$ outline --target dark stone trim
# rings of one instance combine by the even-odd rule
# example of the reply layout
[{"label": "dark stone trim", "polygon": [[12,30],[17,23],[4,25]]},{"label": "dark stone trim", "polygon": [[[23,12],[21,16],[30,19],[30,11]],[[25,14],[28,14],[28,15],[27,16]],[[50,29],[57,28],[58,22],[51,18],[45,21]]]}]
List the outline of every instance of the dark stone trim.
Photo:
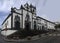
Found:
[{"label": "dark stone trim", "polygon": [[46,21],[51,23],[54,24],[55,24],[55,23],[47,20],[41,17],[38,16],[36,17]]},{"label": "dark stone trim", "polygon": [[32,15],[32,28],[33,26],[33,13]]},{"label": "dark stone trim", "polygon": [[2,31],[13,30],[10,28],[5,29],[1,30]]},{"label": "dark stone trim", "polygon": [[36,24],[40,24],[42,23],[38,23]]},{"label": "dark stone trim", "polygon": [[20,8],[21,9],[23,9],[24,8],[22,4]]},{"label": "dark stone trim", "polygon": [[5,22],[5,21],[13,14],[9,14],[5,20],[3,21],[2,26]]},{"label": "dark stone trim", "polygon": [[23,8],[22,10],[22,29],[23,27]]},{"label": "dark stone trim", "polygon": [[36,14],[32,12],[27,9],[23,8],[24,10],[29,12],[33,14]]},{"label": "dark stone trim", "polygon": [[11,17],[11,30],[13,27],[13,12],[11,12],[12,16]]},{"label": "dark stone trim", "polygon": [[21,15],[23,15],[15,11],[14,13]]},{"label": "dark stone trim", "polygon": [[32,8],[36,9],[36,7],[31,4],[30,3],[30,8]]}]

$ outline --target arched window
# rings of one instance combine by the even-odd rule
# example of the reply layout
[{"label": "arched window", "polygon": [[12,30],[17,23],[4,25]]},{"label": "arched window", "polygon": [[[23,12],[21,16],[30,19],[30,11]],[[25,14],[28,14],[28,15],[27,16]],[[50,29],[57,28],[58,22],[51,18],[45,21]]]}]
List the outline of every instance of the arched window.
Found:
[{"label": "arched window", "polygon": [[25,18],[25,21],[29,21],[30,20],[30,16],[27,14]]},{"label": "arched window", "polygon": [[15,21],[19,21],[20,23],[20,18],[17,14],[15,17]]}]

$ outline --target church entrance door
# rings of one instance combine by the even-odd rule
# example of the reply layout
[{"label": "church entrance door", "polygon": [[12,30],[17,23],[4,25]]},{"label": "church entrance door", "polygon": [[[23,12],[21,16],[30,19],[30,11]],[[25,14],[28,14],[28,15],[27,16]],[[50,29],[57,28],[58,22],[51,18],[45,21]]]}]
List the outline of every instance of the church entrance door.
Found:
[{"label": "church entrance door", "polygon": [[16,29],[20,29],[20,22],[16,21],[15,23],[15,27]]}]

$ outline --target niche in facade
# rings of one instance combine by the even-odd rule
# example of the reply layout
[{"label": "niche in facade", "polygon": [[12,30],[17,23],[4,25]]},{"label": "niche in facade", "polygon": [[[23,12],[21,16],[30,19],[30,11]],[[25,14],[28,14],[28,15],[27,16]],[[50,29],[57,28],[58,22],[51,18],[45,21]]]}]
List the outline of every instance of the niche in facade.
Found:
[{"label": "niche in facade", "polygon": [[27,14],[25,18],[25,29],[28,30],[31,28],[30,16]]},{"label": "niche in facade", "polygon": [[14,21],[15,19],[15,29],[20,29],[20,17],[17,15],[16,14]]}]

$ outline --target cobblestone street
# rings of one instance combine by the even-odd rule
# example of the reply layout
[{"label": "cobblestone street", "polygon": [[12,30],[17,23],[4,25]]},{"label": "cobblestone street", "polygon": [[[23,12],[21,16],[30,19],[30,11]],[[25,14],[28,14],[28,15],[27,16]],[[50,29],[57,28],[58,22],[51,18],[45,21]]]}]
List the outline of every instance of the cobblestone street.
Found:
[{"label": "cobblestone street", "polygon": [[0,43],[60,43],[60,34],[54,34],[56,33],[52,34],[47,35],[49,36],[44,37],[40,37],[40,39],[28,41],[17,41],[13,42],[15,41],[11,42],[3,40],[3,39],[2,37],[0,33]]}]

